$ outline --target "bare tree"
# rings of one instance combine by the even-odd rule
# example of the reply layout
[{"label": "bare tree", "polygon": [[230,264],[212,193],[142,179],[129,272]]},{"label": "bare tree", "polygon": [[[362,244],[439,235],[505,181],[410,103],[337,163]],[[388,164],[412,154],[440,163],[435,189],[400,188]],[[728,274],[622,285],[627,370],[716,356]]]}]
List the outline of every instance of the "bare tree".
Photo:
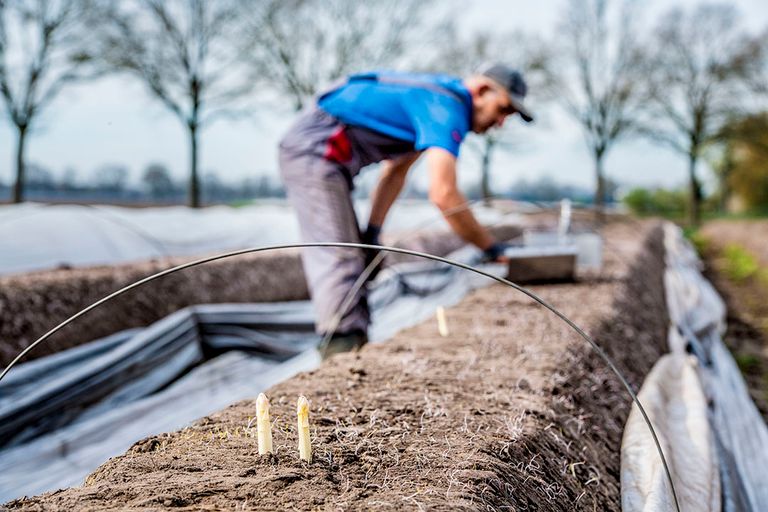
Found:
[{"label": "bare tree", "polygon": [[755,63],[760,61],[761,43],[744,32],[740,24],[738,12],[733,6],[726,4],[703,4],[688,10],[674,9],[665,14],[656,28],[648,62],[648,75],[651,80],[649,110],[651,127],[645,131],[653,139],[663,143],[686,156],[688,160],[689,192],[690,197],[688,219],[692,225],[698,225],[700,217],[701,188],[697,174],[697,165],[705,147],[717,139],[727,121],[745,109],[750,99],[749,89],[756,71]]},{"label": "bare tree", "polygon": [[641,54],[635,30],[635,13],[630,0],[611,2],[607,0],[570,0],[560,24],[554,52],[558,57],[552,67],[556,96],[570,116],[581,125],[587,146],[593,159],[596,183],[595,204],[598,218],[602,217],[606,188],[604,162],[608,153],[619,140],[631,133],[637,124],[642,103],[642,89]]},{"label": "bare tree", "polygon": [[40,114],[57,96],[64,86],[87,76],[82,65],[86,59],[81,50],[84,42],[84,36],[80,24],[84,6],[80,0],[0,0],[0,91],[7,114],[17,133],[16,160],[16,176],[12,200],[17,203],[23,201],[25,180],[25,153],[27,137]]},{"label": "bare tree", "polygon": [[240,69],[241,57],[235,49],[233,34],[241,17],[243,3],[235,0],[125,0],[118,2],[107,0],[92,0],[90,25],[99,42],[95,55],[106,69],[126,72],[143,81],[152,94],[164,104],[187,128],[190,142],[189,206],[200,207],[200,194],[198,170],[200,137],[201,130],[217,117],[230,112],[236,102],[252,89]]},{"label": "bare tree", "polygon": [[301,109],[308,99],[337,79],[351,72],[385,66],[393,66],[411,49],[418,47],[417,41],[425,38],[425,26],[420,20],[431,2],[427,0],[263,0],[252,3],[247,13],[249,23],[244,38],[254,79],[281,96],[290,98],[296,111]]}]

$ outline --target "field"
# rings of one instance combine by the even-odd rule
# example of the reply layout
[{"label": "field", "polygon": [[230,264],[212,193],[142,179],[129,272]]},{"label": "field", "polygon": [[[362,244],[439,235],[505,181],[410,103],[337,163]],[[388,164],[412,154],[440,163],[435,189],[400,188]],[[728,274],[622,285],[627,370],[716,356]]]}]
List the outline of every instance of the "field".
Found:
[{"label": "field", "polygon": [[724,340],[733,354],[749,387],[750,393],[764,418],[768,422],[768,220],[720,220],[708,223],[699,232],[696,238],[706,261],[706,275],[714,284],[728,304],[728,328]]},{"label": "field", "polygon": [[[255,399],[238,403],[187,428],[140,441],[124,455],[110,460],[88,477],[84,486],[8,503],[10,509],[109,509],[264,510],[285,509],[316,510],[473,509],[620,510],[619,475],[619,445],[630,402],[619,382],[583,341],[550,313],[512,289],[496,285],[474,292],[447,313],[449,336],[441,337],[432,321],[407,330],[385,343],[367,347],[358,354],[339,355],[315,371],[297,376],[266,391],[272,402],[276,457],[259,457],[254,429]],[[605,265],[600,273],[583,274],[577,283],[537,286],[531,289],[563,311],[597,340],[637,388],[655,360],[665,351],[667,322],[662,281],[663,258],[659,223],[615,223],[606,227]],[[299,462],[296,447],[295,400],[301,393],[310,399],[314,461],[310,464]]]}]

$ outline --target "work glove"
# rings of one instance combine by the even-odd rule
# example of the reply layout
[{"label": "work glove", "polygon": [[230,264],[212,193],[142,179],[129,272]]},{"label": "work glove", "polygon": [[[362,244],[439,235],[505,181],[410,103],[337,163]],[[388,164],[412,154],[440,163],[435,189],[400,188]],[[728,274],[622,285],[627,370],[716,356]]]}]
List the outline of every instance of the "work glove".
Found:
[{"label": "work glove", "polygon": [[[372,245],[381,245],[379,238],[381,231],[381,227],[374,224],[369,224],[366,229],[361,235],[361,243]],[[380,251],[376,249],[369,249],[363,249],[365,258],[365,267],[367,267],[374,259]],[[373,270],[368,277],[368,281],[372,281],[375,278],[382,266],[380,262]]]},{"label": "work glove", "polygon": [[492,245],[483,251],[482,262],[497,262],[501,261],[500,259],[504,254],[508,248],[512,247],[512,245],[507,243],[501,242],[497,242]]}]

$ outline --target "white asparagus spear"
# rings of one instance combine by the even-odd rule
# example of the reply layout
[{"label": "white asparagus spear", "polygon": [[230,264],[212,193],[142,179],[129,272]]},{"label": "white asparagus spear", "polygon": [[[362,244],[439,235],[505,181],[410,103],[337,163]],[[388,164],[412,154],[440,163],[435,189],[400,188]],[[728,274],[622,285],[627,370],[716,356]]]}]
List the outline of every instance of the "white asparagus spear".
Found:
[{"label": "white asparagus spear", "polygon": [[269,402],[264,393],[260,393],[256,401],[257,417],[258,448],[260,455],[270,454],[273,453],[271,426],[269,407]]},{"label": "white asparagus spear", "polygon": [[312,458],[309,423],[309,402],[304,396],[300,396],[297,403],[297,423],[299,442],[299,449],[300,459],[310,462]]},{"label": "white asparagus spear", "polygon": [[438,331],[442,337],[447,337],[449,334],[449,330],[447,324],[446,316],[444,307],[438,306],[436,310],[436,314],[438,326]]}]

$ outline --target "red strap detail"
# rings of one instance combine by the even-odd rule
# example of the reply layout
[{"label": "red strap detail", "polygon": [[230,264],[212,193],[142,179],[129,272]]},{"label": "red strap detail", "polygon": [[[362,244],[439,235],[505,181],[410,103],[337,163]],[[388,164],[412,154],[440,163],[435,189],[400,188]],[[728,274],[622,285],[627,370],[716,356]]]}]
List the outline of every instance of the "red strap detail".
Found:
[{"label": "red strap detail", "polygon": [[340,127],[329,137],[324,155],[327,160],[334,161],[338,163],[343,163],[347,162],[351,159],[352,155],[351,145],[343,127]]}]

